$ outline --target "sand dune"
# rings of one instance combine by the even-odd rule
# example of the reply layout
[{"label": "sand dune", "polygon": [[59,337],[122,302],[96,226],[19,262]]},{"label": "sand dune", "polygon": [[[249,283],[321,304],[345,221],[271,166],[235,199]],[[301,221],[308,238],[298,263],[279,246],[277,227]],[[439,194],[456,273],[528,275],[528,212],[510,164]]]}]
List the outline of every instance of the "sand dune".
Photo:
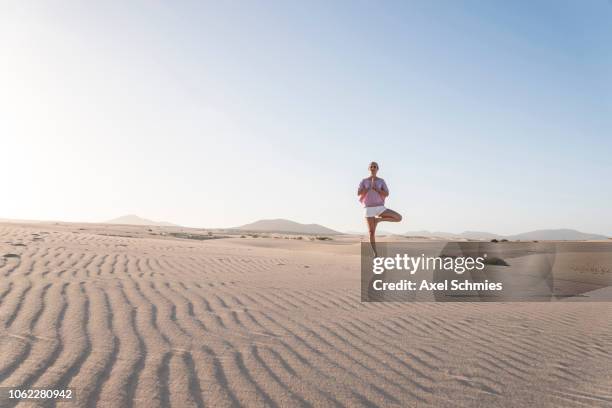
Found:
[{"label": "sand dune", "polygon": [[110,224],[138,225],[139,226],[158,226],[175,227],[179,225],[163,221],[154,221],[149,219],[143,218],[133,214],[129,214],[115,218],[111,220],[106,221],[105,223]]},{"label": "sand dune", "polygon": [[339,232],[318,224],[303,224],[289,220],[283,219],[269,219],[267,220],[259,220],[255,222],[241,226],[235,229],[246,231],[275,232],[296,233],[300,234],[337,235],[342,234]]},{"label": "sand dune", "polygon": [[[200,241],[175,239],[153,234],[143,227],[107,227],[87,225],[34,225],[0,224],[0,386],[75,388],[78,407],[199,407],[250,406],[291,407],[427,406],[438,407],[508,406],[569,407],[612,406],[612,303],[500,303],[496,304],[432,303],[360,303],[358,243],[347,240],[320,242],[274,239],[234,238]],[[14,405],[6,399],[0,406]]]}]

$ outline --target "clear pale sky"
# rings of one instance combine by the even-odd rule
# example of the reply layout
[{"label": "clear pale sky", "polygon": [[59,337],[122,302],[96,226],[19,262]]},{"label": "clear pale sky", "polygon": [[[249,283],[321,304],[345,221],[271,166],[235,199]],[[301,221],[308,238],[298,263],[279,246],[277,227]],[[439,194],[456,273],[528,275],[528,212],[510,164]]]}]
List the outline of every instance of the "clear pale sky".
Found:
[{"label": "clear pale sky", "polygon": [[382,229],[398,232],[424,229],[450,231],[477,230],[508,234],[543,228],[569,228],[612,235],[612,3],[608,1],[327,1],[157,2],[6,1],[0,2],[0,120],[2,193],[0,218],[101,221],[129,213],[196,227],[236,226],[263,218],[286,218],[305,223],[316,222],[342,231],[366,229],[355,191],[371,160],[377,160],[391,191],[387,206],[404,214],[404,223],[380,225]]}]

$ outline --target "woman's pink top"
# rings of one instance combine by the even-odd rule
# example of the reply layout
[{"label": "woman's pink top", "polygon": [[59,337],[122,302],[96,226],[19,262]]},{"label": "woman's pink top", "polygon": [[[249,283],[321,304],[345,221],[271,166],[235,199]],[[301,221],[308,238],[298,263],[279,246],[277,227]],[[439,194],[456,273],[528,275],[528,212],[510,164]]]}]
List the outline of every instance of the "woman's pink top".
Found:
[{"label": "woman's pink top", "polygon": [[[362,180],[359,185],[359,189],[365,188],[366,192],[360,195],[359,200],[363,205],[365,207],[373,207],[380,206],[384,205],[385,199],[377,192],[373,190],[370,190],[371,184],[372,183],[371,176]],[[388,193],[389,191],[385,182],[382,178],[377,178],[375,181],[375,187],[384,191]]]}]

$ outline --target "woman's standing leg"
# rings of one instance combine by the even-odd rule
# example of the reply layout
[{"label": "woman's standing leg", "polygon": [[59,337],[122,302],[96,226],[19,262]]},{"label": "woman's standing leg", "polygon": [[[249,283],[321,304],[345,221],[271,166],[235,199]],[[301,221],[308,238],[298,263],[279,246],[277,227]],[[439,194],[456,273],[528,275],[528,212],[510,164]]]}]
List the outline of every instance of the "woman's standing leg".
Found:
[{"label": "woman's standing leg", "polygon": [[377,222],[375,217],[366,217],[366,221],[368,226],[369,237],[371,246],[373,250],[375,257],[377,257],[378,256],[376,248],[375,239],[375,234]]}]

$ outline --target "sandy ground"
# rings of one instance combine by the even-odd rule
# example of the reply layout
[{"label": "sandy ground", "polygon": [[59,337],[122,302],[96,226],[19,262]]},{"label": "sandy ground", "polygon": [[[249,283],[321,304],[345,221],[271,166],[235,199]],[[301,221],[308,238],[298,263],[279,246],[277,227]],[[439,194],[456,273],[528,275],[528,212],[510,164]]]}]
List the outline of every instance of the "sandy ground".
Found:
[{"label": "sandy ground", "polygon": [[[265,238],[231,238],[201,241],[160,236],[144,227],[108,227],[91,225],[17,224],[0,223],[0,385],[4,387],[74,388],[78,401],[58,407],[172,407],[276,406],[357,407],[361,406],[434,407],[571,407],[612,406],[612,303],[360,303],[359,244],[353,238],[327,242]],[[0,406],[15,405],[5,399]]]}]

